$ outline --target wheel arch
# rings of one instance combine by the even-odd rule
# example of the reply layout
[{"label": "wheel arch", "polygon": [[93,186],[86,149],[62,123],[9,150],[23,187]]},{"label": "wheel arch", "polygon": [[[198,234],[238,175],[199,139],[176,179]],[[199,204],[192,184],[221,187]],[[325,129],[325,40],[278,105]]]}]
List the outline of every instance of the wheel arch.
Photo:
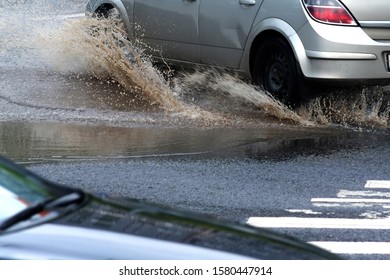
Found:
[{"label": "wheel arch", "polygon": [[246,72],[250,74],[252,80],[259,74],[255,74],[255,63],[259,61],[257,57],[258,52],[262,49],[263,44],[272,38],[282,40],[285,46],[290,49],[291,57],[295,62],[296,79],[297,83],[292,85],[295,88],[286,100],[291,104],[297,104],[298,101],[306,97],[307,87],[307,83],[305,79],[305,70],[310,69],[310,62],[308,58],[303,44],[295,29],[288,23],[280,19],[271,19],[269,18],[254,26],[251,34],[248,38],[248,46],[244,53],[243,59],[246,60]]},{"label": "wheel arch", "polygon": [[276,18],[268,18],[254,25],[252,29],[251,34],[249,35],[246,49],[244,51],[243,57],[240,68],[252,76],[253,72],[254,61],[258,50],[262,43],[268,39],[274,37],[280,38],[286,41],[290,47],[295,57],[298,66],[305,74],[304,68],[306,68],[307,62],[307,58],[305,49],[301,40],[296,32],[292,26],[286,22],[280,19]]},{"label": "wheel arch", "polygon": [[132,23],[133,21],[133,14],[132,10],[134,1],[130,1],[130,5],[125,7],[122,1],[118,0],[97,0],[91,1],[87,4],[86,12],[87,16],[97,15],[102,17],[106,17],[109,10],[115,8],[117,9],[121,16],[125,24],[127,30],[130,35],[134,34],[133,33]]}]

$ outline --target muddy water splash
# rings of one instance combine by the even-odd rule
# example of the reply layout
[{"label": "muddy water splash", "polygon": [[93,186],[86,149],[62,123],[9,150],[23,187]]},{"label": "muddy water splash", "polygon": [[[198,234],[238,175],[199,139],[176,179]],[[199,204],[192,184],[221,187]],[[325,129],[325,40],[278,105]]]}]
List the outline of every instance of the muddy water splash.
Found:
[{"label": "muddy water splash", "polygon": [[[227,73],[221,73],[217,71],[213,71],[209,71],[197,72],[181,77],[178,83],[185,85],[186,88],[191,88],[195,87],[205,92],[208,92],[214,94],[226,95],[234,99],[242,100],[254,106],[266,116],[270,116],[282,120],[292,121],[299,124],[310,125],[310,123],[286,106],[266,92],[258,88],[251,84],[246,82],[239,78]],[[240,108],[245,110],[245,107]]]},{"label": "muddy water splash", "polygon": [[390,112],[389,87],[376,87],[366,87],[359,89],[350,89],[347,95],[344,91],[335,92],[327,96],[314,99],[308,103],[299,108],[298,112],[300,116],[317,124],[329,126],[332,125],[355,129],[390,129]]},{"label": "muddy water splash", "polygon": [[227,94],[232,97],[242,99],[254,105],[266,115],[283,120],[287,120],[302,124],[306,122],[296,114],[264,92],[259,90],[237,78],[227,74],[221,74],[215,71],[198,72],[178,77],[174,82],[166,81],[160,72],[153,67],[148,56],[144,52],[143,46],[135,46],[113,20],[100,20],[89,18],[83,18],[66,23],[62,29],[53,31],[47,30],[40,34],[37,41],[46,48],[38,47],[36,49],[44,49],[42,56],[51,66],[63,71],[80,72],[85,71],[97,77],[111,77],[121,84],[125,89],[147,98],[153,103],[168,111],[182,114],[182,116],[201,121],[206,124],[217,123],[229,123],[229,116],[206,110],[187,102],[183,102],[183,97],[188,93],[188,89],[195,87],[211,94]]},{"label": "muddy water splash", "polygon": [[[213,109],[203,108],[189,101],[187,97],[195,86],[198,90],[202,90],[208,95],[214,95],[242,100],[253,105],[267,116],[302,123],[302,119],[290,110],[264,93],[230,75],[214,73],[211,79],[210,72],[188,75],[176,79],[174,88],[171,81],[166,81],[160,72],[153,67],[148,56],[143,53],[143,46],[137,46],[128,40],[126,36],[113,20],[101,20],[86,18],[71,19],[62,15],[65,8],[71,2],[71,6],[84,5],[80,0],[58,1],[59,5],[53,5],[53,1],[39,0],[32,0],[5,7],[6,16],[0,19],[0,29],[5,39],[0,41],[0,49],[5,51],[1,64],[7,67],[48,69],[50,71],[80,75],[89,75],[95,77],[105,83],[112,81],[118,82],[129,95],[137,96],[146,100],[151,104],[171,113],[172,121],[178,118],[190,119],[191,123],[196,121],[205,125],[215,125],[234,124],[234,119],[229,113],[229,108],[223,112],[218,111],[220,103],[213,103]],[[224,102],[227,107],[234,105],[231,99]],[[248,106],[244,104],[240,111],[245,113]]]},{"label": "muddy water splash", "polygon": [[85,72],[99,78],[110,78],[115,80],[126,90],[142,96],[150,101],[152,105],[157,105],[165,110],[172,111],[179,111],[183,110],[183,106],[175,96],[175,92],[172,91],[162,76],[151,64],[141,50],[137,49],[126,37],[126,34],[110,20],[99,20],[90,18],[85,18],[63,23],[62,30],[46,30],[40,33],[36,41],[38,45],[40,44],[46,48],[37,47],[38,50],[45,50],[41,54],[42,58],[53,67],[61,71],[69,71],[75,73]]}]

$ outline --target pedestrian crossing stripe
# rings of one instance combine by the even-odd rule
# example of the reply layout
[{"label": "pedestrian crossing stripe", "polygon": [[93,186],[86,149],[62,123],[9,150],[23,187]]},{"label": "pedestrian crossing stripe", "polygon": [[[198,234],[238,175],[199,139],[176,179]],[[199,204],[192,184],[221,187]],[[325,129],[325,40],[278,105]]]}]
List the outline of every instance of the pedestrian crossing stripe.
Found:
[{"label": "pedestrian crossing stripe", "polygon": [[368,180],[365,185],[365,190],[360,191],[340,190],[336,197],[324,198],[312,198],[311,201],[314,206],[321,207],[321,206],[336,207],[343,205],[352,206],[360,206],[364,207],[373,206],[382,206],[382,208],[388,208],[390,205],[390,192],[387,191],[390,190],[390,181]]},{"label": "pedestrian crossing stripe", "polygon": [[294,217],[252,217],[248,219],[247,224],[257,227],[270,228],[307,228],[330,229],[390,229],[390,218],[372,219],[356,219],[334,218],[316,218]]},{"label": "pedestrian crossing stripe", "polygon": [[336,254],[359,254],[366,255],[370,254],[383,255],[390,255],[390,242],[342,242],[320,241],[307,242],[309,243],[322,248]]},{"label": "pedestrian crossing stripe", "polygon": [[383,181],[377,180],[368,180],[366,183],[365,188],[378,189],[390,189],[390,181],[381,180]]},{"label": "pedestrian crossing stripe", "polygon": [[[337,218],[303,217],[250,217],[247,222],[250,226],[265,228],[300,228],[323,229],[350,229],[373,230],[390,230],[390,217],[371,219],[363,218],[359,219]],[[342,205],[357,206],[363,206],[382,205],[383,208],[390,208],[390,204],[389,193],[384,191],[390,188],[390,181],[368,180],[365,185],[365,189],[372,189],[367,191],[353,191],[341,190],[336,198],[312,198],[311,201],[315,206],[338,206]],[[379,255],[386,254],[390,255],[390,242],[351,242],[329,241],[312,241],[307,243],[309,243],[337,254],[377,254]],[[310,214],[321,214],[321,212],[316,212],[312,210],[299,210],[303,213]],[[377,191],[371,191],[375,189],[379,189]],[[293,211],[299,212],[297,209]]]},{"label": "pedestrian crossing stripe", "polygon": [[[247,225],[248,224],[255,227],[270,228],[304,228],[327,229],[363,229],[370,230],[374,229],[378,230],[386,230],[390,229],[390,218],[380,219],[348,219],[326,218],[309,218],[287,217],[252,217],[248,219]],[[390,242],[350,242],[328,241],[312,241],[307,243],[309,243],[329,251],[336,254],[376,254],[380,255],[383,254],[390,255]]]},{"label": "pedestrian crossing stripe", "polygon": [[371,204],[379,205],[386,204],[390,204],[390,199],[379,199],[359,198],[314,198],[310,200],[313,203],[363,203],[373,205]]}]

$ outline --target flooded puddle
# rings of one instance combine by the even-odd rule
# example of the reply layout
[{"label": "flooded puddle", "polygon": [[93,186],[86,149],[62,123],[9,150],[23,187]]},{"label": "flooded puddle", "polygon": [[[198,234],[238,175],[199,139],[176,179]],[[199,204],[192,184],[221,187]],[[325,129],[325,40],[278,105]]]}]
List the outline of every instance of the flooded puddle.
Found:
[{"label": "flooded puddle", "polygon": [[265,160],[285,160],[301,155],[325,155],[344,150],[353,151],[358,150],[368,144],[382,143],[390,140],[390,135],[347,132],[343,130],[310,128],[288,128],[276,127],[249,129],[216,128],[212,129],[139,127],[126,128],[120,127],[57,123],[38,123],[12,122],[10,123],[0,123],[0,154],[21,163],[39,163],[73,161],[142,159],[155,158],[177,158],[204,159],[229,158]]}]

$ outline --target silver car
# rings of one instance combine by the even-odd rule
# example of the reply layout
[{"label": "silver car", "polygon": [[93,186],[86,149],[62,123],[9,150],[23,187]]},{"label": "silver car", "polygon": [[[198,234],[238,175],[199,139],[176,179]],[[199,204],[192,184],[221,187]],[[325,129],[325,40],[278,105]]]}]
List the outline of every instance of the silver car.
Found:
[{"label": "silver car", "polygon": [[91,0],[87,5],[87,14],[107,17],[114,11],[120,15],[131,38],[141,39],[157,51],[152,54],[156,57],[163,57],[171,62],[181,62],[214,66],[238,70],[247,75],[255,82],[285,101],[294,101],[304,92],[308,80],[332,82],[390,82],[390,0],[372,0],[368,2],[359,0],[171,0]]}]

